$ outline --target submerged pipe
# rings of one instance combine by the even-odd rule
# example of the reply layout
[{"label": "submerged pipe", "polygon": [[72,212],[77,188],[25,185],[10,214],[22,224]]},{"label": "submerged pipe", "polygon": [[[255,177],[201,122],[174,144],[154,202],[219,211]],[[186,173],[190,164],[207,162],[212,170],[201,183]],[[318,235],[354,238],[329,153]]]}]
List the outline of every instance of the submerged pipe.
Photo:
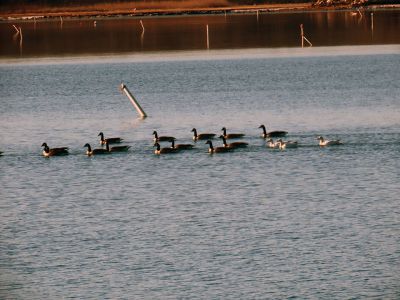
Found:
[{"label": "submerged pipe", "polygon": [[146,118],[147,116],[147,115],[141,107],[137,100],[135,98],[130,92],[126,85],[122,83],[120,86],[120,88],[126,95],[142,118]]}]

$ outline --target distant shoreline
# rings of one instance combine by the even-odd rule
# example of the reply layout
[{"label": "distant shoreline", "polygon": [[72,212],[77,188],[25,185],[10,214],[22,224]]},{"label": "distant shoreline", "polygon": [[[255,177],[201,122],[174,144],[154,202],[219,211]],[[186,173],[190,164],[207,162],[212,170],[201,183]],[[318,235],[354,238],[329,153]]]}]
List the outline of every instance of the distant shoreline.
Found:
[{"label": "distant shoreline", "polygon": [[[6,21],[9,20],[20,20],[56,18],[62,17],[67,18],[78,18],[87,17],[94,18],[117,17],[119,16],[124,17],[128,16],[132,17],[153,16],[186,15],[222,14],[227,13],[252,13],[261,12],[266,13],[283,12],[326,11],[349,10],[355,10],[358,8],[347,5],[323,6],[314,6],[310,3],[295,3],[293,4],[267,4],[257,5],[237,6],[210,8],[187,8],[165,9],[137,9],[127,8],[119,9],[99,8],[95,10],[89,10],[79,7],[75,7],[68,11],[64,11],[53,9],[50,11],[35,9],[37,10],[18,12],[0,12],[0,20]],[[360,7],[360,9],[374,10],[377,9],[400,9],[400,4],[392,4],[388,5],[372,5]]]}]

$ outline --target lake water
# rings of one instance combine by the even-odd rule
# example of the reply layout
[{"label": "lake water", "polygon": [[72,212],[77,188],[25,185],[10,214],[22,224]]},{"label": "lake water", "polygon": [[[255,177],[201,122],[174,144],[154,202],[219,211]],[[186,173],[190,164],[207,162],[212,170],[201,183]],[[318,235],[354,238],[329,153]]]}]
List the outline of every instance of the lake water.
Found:
[{"label": "lake water", "polygon": [[[182,299],[279,299],[283,298],[316,299],[398,299],[400,295],[399,275],[400,247],[399,197],[400,161],[400,53],[398,45],[357,47],[333,47],[305,49],[259,49],[154,53],[147,55],[111,55],[86,57],[3,60],[0,66],[0,150],[4,152],[0,159],[0,299]],[[157,156],[153,154],[152,131],[175,136],[179,143],[192,143],[190,130],[195,127],[201,132],[219,133],[224,125],[231,132],[243,132],[250,147],[225,154],[208,155],[204,142],[196,142],[195,149],[171,155]],[[107,136],[121,136],[131,148],[129,152],[89,158],[84,154],[84,143],[99,147],[97,134],[100,130]],[[260,136],[259,124],[265,124],[269,130],[283,129],[289,132],[287,139],[296,140],[301,144],[297,149],[269,150]],[[141,121],[126,97],[118,89],[121,82],[125,83],[137,98],[149,117]],[[45,141],[52,147],[70,146],[70,156],[43,158],[40,146]],[[316,135],[344,141],[342,146],[321,148],[317,145]]]}]

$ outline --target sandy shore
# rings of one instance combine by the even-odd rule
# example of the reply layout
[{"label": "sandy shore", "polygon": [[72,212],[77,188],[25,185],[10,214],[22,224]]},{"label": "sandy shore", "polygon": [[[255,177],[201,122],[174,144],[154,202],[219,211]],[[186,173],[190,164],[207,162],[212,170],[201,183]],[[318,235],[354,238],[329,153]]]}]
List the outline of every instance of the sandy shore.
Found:
[{"label": "sandy shore", "polygon": [[[340,5],[328,7],[320,7],[312,6],[311,3],[297,3],[293,4],[267,4],[259,5],[237,6],[210,8],[181,8],[159,9],[138,9],[130,7],[120,7],[116,10],[109,7],[103,7],[99,6],[94,9],[89,10],[84,7],[60,8],[53,8],[50,10],[33,9],[29,11],[10,12],[4,11],[0,12],[0,19],[4,20],[11,19],[49,18],[54,17],[104,17],[127,16],[154,16],[177,15],[191,15],[208,14],[231,13],[242,13],[259,11],[262,12],[286,12],[301,11],[332,10],[357,9],[346,5]],[[400,4],[396,5],[390,5],[368,6],[365,8],[376,9],[382,9],[386,8],[393,9],[400,9]]]}]

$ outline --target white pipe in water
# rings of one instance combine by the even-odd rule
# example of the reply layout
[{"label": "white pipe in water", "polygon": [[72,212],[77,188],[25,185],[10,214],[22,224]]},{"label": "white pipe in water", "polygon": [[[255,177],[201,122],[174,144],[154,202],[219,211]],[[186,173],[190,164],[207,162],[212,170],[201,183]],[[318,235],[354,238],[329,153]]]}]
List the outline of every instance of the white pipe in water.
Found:
[{"label": "white pipe in water", "polygon": [[140,114],[141,118],[146,118],[147,116],[147,115],[141,107],[137,100],[135,98],[130,92],[126,86],[126,85],[122,83],[120,86],[120,89],[126,94],[128,98],[131,102],[139,114]]}]

